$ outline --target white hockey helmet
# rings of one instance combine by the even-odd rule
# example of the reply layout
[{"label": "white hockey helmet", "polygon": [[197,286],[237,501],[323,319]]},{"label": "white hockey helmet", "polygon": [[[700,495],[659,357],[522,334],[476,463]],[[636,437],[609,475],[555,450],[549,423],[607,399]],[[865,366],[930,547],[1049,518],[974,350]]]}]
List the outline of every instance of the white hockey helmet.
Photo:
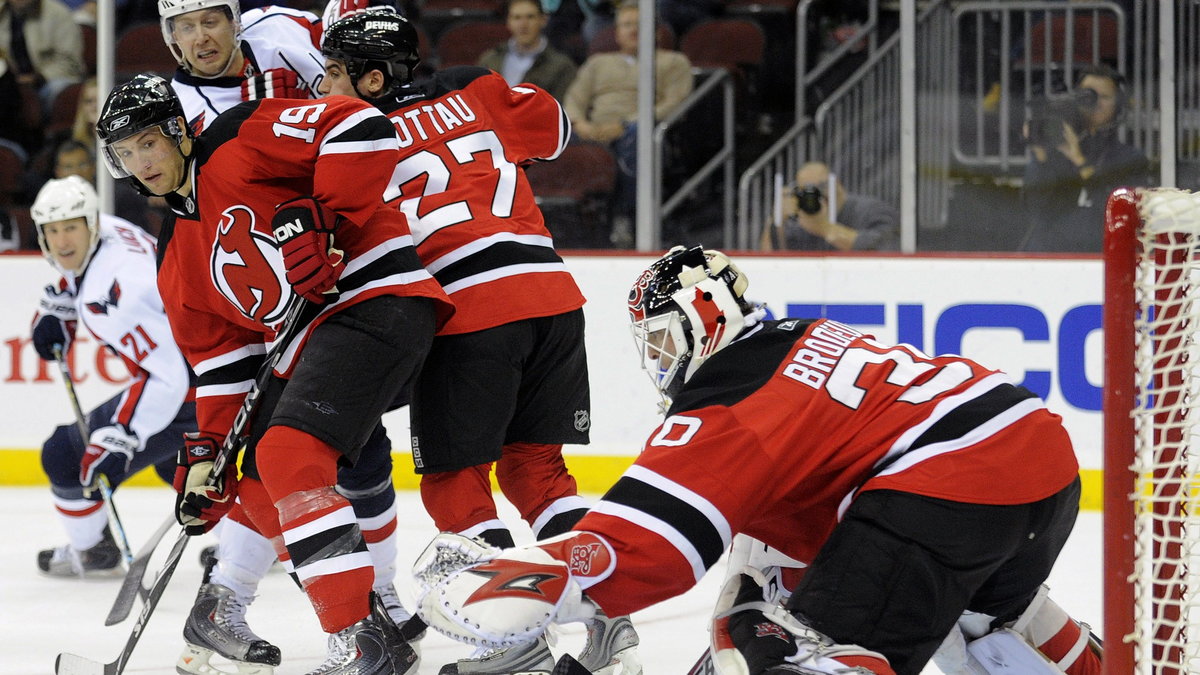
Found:
[{"label": "white hockey helmet", "polygon": [[642,365],[665,399],[670,399],[707,359],[728,345],[758,318],[755,308],[743,298],[749,280],[724,253],[695,246],[691,248],[677,246],[642,272],[631,289],[628,302],[635,344],[641,356]]},{"label": "white hockey helmet", "polygon": [[160,24],[165,43],[171,51],[179,64],[184,70],[191,72],[190,67],[176,41],[173,34],[173,23],[175,18],[181,15],[200,10],[214,8],[225,8],[233,24],[234,38],[233,49],[230,56],[231,62],[240,47],[242,30],[239,0],[157,0],[158,11],[160,16]]},{"label": "white hockey helmet", "polygon": [[[29,211],[37,229],[39,245],[44,255],[54,267],[64,274],[68,272],[81,273],[87,266],[96,248],[99,238],[99,201],[96,191],[90,183],[79,176],[72,175],[61,179],[50,179],[39,191]],[[46,241],[44,230],[46,224],[69,220],[84,217],[89,233],[89,246],[78,271],[63,269],[53,256]]]}]

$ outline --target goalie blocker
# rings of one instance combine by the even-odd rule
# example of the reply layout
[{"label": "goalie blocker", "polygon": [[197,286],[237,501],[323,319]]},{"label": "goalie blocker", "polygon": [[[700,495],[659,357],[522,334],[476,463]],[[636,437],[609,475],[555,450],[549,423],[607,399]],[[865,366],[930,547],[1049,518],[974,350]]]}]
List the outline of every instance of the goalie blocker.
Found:
[{"label": "goalie blocker", "polygon": [[[1086,647],[1088,631],[1060,611],[1049,621],[1049,604],[1031,609],[1075,521],[1079,496],[1078,465],[1066,430],[1040,399],[1002,373],[956,355],[929,356],[907,345],[889,346],[849,326],[823,319],[764,321],[765,311],[744,300],[749,281],[733,262],[721,252],[678,247],[653,264],[634,282],[628,304],[643,365],[668,405],[666,418],[629,469],[567,534],[539,545],[497,553],[439,540],[414,571],[424,589],[420,610],[432,627],[477,644],[506,644],[536,636],[550,623],[581,620],[598,608],[609,615],[628,614],[687,591],[718,561],[736,533],[745,534],[808,566],[785,606],[759,605],[728,609],[731,627],[741,610],[753,630],[729,630],[721,673],[765,672],[919,674],[966,610],[995,617],[984,633],[1031,615],[1046,629],[1021,634],[1071,675],[1099,673],[1099,655]],[[776,637],[761,641],[759,627]]]}]

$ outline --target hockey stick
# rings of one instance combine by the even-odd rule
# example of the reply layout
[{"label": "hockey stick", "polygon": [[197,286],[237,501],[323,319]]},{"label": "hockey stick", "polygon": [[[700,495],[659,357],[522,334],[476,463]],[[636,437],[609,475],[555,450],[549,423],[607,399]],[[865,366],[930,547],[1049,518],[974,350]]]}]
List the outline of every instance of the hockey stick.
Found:
[{"label": "hockey stick", "polygon": [[711,647],[706,647],[703,653],[692,668],[687,671],[687,675],[713,675],[716,673],[712,657]]},{"label": "hockey stick", "polygon": [[169,514],[165,520],[151,536],[139,551],[130,564],[127,572],[110,611],[105,620],[105,626],[110,626],[125,620],[128,616],[132,608],[136,596],[141,595],[145,601],[149,589],[142,585],[142,581],[146,573],[151,556],[166,533],[175,522],[174,514]]},{"label": "hockey stick", "polygon": [[[112,527],[116,531],[118,543],[127,568],[132,562],[133,557],[124,526],[121,521],[112,498],[112,489],[106,477],[101,474],[97,476],[95,482],[101,494],[102,500]],[[53,354],[60,370],[65,387],[75,415],[77,426],[85,451],[88,445],[90,434],[73,382],[73,378],[69,366],[63,357],[61,345],[53,345]]]},{"label": "hockey stick", "polygon": [[[235,417],[230,430],[222,444],[206,482],[207,486],[214,486],[223,475],[228,462],[232,460],[243,440],[252,418],[258,407],[262,392],[287,346],[300,329],[299,317],[308,304],[302,297],[296,296],[287,310],[283,322],[283,326]],[[190,538],[185,528],[181,528],[176,541],[157,575],[123,650],[112,663],[103,664],[74,654],[60,653],[56,659],[55,675],[121,675],[166,587],[174,573]]]},{"label": "hockey stick", "polygon": [[551,675],[591,675],[591,672],[577,660],[569,654],[564,653],[559,659],[552,670]]}]

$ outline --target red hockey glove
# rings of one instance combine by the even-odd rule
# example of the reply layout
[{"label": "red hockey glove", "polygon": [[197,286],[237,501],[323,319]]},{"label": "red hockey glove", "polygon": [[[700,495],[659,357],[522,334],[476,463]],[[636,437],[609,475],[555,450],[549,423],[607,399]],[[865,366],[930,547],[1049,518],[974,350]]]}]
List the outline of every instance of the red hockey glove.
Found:
[{"label": "red hockey glove", "polygon": [[315,303],[323,302],[322,294],[334,288],[344,266],[342,252],[332,248],[332,240],[338,218],[336,214],[323,206],[312,197],[305,196],[290,200],[278,206],[272,222],[272,230],[283,254],[287,280],[298,294]]},{"label": "red hockey glove", "polygon": [[242,84],[242,97],[244,101],[268,98],[310,98],[310,92],[299,81],[297,73],[287,68],[275,68],[246,79]]},{"label": "red hockey glove", "polygon": [[223,475],[218,477],[214,486],[207,483],[220,446],[214,437],[187,432],[184,436],[184,446],[179,452],[173,486],[177,493],[176,506],[177,521],[184,526],[187,534],[198,535],[209,531],[234,505],[238,478],[236,464],[231,461],[226,466]]}]

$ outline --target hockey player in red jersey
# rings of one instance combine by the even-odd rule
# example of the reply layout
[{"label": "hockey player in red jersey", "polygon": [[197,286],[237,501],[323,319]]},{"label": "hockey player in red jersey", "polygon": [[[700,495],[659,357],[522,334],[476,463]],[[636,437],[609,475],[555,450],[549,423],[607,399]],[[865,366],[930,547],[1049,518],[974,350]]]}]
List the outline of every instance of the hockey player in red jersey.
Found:
[{"label": "hockey player in red jersey", "polygon": [[181,433],[196,430],[191,371],[175,343],[155,282],[155,241],[140,228],[125,220],[101,213],[93,186],[78,175],[48,181],[38,193],[31,210],[43,255],[63,275],[57,284],[47,286],[33,325],[32,345],[41,358],[54,361],[56,346],[66,359],[78,324],[126,363],[131,377],[123,391],[88,413],[89,438],[83,438],[77,423],[59,425],[42,446],[42,464],[50,481],[55,507],[68,534],[69,544],[38,552],[38,569],[50,576],[86,576],[122,573],[121,558],[95,483],[101,474],[114,486],[150,464],[169,482]]},{"label": "hockey player in red jersey", "polygon": [[[225,112],[198,138],[188,132],[178,98],[162,78],[142,74],[110,93],[96,126],[110,172],[168,200],[175,214],[160,236],[158,285],[181,348],[197,374],[197,435],[186,438],[176,475],[177,516],[193,535],[209,530],[232,506],[235,495],[258,530],[277,542],[277,552],[289,560],[330,639],[328,659],[316,672],[324,675],[402,673],[416,670],[416,656],[372,594],[373,565],[349,502],[334,489],[338,463],[353,463],[384,412],[416,375],[437,326],[453,313],[451,303],[417,258],[405,219],[379,199],[397,161],[397,143],[390,122],[372,107],[345,97],[316,102],[276,99],[247,102]],[[215,487],[203,485],[218,449],[295,295],[308,300],[296,337],[285,346],[253,420],[238,476],[233,464]]]},{"label": "hockey player in red jersey", "polygon": [[[417,31],[391,8],[374,8],[342,18],[326,29],[322,50],[327,58],[321,93],[366,98],[394,122],[402,150],[387,195],[408,218],[421,259],[456,304],[456,315],[439,331],[412,395],[413,460],[420,474],[422,499],[438,530],[479,537],[497,546],[513,546],[512,534],[498,517],[489,482],[493,464],[500,488],[541,540],[568,531],[587,509],[562,458],[562,443],[588,443],[590,408],[581,292],[556,251],[522,167],[526,163],[557,158],[570,136],[570,124],[556,99],[534,85],[509,86],[499,74],[472,66],[441,71],[427,85],[414,84],[412,74],[419,61]],[[636,633],[626,617],[614,615],[592,621],[581,661],[594,671],[621,661],[628,675],[636,672]],[[550,672],[554,659],[545,641],[540,639],[497,653],[452,663],[446,672],[473,673]]]},{"label": "hockey player in red jersey", "polygon": [[[1095,674],[1101,665],[1087,630],[1046,597],[1042,586],[1076,519],[1080,487],[1076,457],[1061,421],[1033,394],[1002,374],[960,356],[929,356],[908,345],[888,346],[849,326],[823,319],[764,321],[764,311],[744,300],[748,278],[721,252],[679,247],[651,265],[635,282],[628,299],[634,334],[645,367],[670,406],[633,465],[568,535],[541,544],[500,552],[452,535],[439,535],[414,568],[424,589],[419,610],[431,626],[457,637],[500,645],[539,633],[549,622],[580,621],[598,608],[611,613],[629,613],[682,593],[699,580],[740,532],[810,565],[785,606],[763,602],[762,575],[751,569],[734,577],[723,593],[712,633],[717,673],[860,673],[917,675],[949,633],[971,646],[979,641],[1015,658],[1040,650],[1038,673]],[[962,661],[956,673],[993,673]]]}]

